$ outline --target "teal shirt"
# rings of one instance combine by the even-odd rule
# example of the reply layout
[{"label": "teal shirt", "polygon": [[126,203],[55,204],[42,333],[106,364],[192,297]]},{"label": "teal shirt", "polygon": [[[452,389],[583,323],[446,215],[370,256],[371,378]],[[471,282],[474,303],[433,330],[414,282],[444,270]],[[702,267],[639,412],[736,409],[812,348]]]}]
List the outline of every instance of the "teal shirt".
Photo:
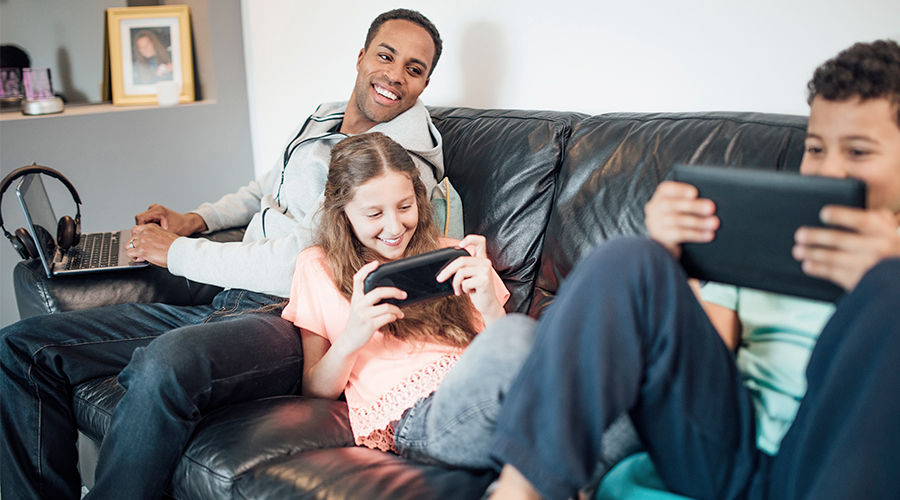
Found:
[{"label": "teal shirt", "polygon": [[704,300],[736,311],[741,322],[742,332],[741,344],[737,352],[737,365],[752,396],[756,412],[757,436],[757,448],[769,454],[775,454],[784,435],[792,423],[806,388],[805,371],[813,348],[821,331],[835,310],[834,304],[716,283],[707,283],[700,292]]}]

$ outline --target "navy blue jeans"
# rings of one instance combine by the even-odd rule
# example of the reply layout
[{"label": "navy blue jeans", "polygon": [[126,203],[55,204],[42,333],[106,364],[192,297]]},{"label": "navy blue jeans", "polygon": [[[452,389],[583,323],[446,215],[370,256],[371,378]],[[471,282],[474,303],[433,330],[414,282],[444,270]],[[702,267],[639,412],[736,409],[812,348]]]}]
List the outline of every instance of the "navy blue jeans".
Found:
[{"label": "navy blue jeans", "polygon": [[298,329],[280,317],[282,299],[243,290],[226,290],[217,295],[211,305],[180,307],[158,304],[127,304],[28,318],[0,331],[0,361],[3,373],[0,418],[3,439],[0,447],[0,481],[3,500],[45,498],[80,498],[80,479],[77,471],[76,426],[72,409],[73,387],[90,379],[118,375],[118,382],[127,390],[113,414],[109,430],[101,446],[91,498],[160,498],[193,430],[203,414],[221,405],[298,391],[302,369],[302,353]]},{"label": "navy blue jeans", "polygon": [[840,301],[837,310],[820,335],[807,368],[808,389],[795,420],[773,458],[757,450],[753,407],[733,356],[720,339],[688,286],[681,267],[662,246],[645,239],[629,238],[609,242],[585,258],[565,281],[557,298],[539,324],[535,346],[512,385],[500,414],[493,447],[495,460],[515,466],[548,499],[567,499],[586,483],[597,459],[603,432],[616,416],[626,411],[669,489],[693,498],[727,499],[736,498],[900,498],[900,478],[895,471],[900,459],[900,397],[896,394],[900,373],[900,259],[885,260],[867,273],[855,290]]}]

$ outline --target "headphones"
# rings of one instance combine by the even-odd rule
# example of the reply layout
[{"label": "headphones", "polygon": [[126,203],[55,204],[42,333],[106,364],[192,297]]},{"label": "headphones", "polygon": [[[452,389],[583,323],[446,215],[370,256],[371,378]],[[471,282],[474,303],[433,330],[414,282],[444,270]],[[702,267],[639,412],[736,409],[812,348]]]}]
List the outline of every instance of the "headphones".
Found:
[{"label": "headphones", "polygon": [[[65,185],[76,204],[76,214],[74,219],[67,215],[60,218],[57,227],[57,244],[63,251],[78,244],[81,234],[80,197],[71,182],[59,172],[51,168],[34,163],[30,165],[21,167],[9,173],[0,184],[0,203],[3,194],[15,179],[34,173],[47,175],[58,179]],[[9,233],[3,225],[2,212],[0,212],[0,228],[16,250],[23,259],[33,259],[39,256],[38,249],[32,237],[24,227],[16,229],[14,235]],[[47,237],[52,240],[49,235],[40,235],[40,237]]]}]

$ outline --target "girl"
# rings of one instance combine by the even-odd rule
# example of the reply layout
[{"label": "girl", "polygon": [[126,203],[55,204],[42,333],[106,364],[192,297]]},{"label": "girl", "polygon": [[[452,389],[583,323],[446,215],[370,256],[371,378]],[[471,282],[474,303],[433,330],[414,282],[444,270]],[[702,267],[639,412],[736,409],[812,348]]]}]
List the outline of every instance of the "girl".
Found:
[{"label": "girl", "polygon": [[[487,445],[501,395],[530,348],[530,336],[507,335],[495,328],[475,337],[487,325],[506,315],[503,306],[509,294],[487,258],[484,237],[472,234],[459,241],[439,238],[425,188],[407,151],[380,132],[354,136],[340,142],[333,149],[315,245],[299,253],[289,302],[282,315],[301,329],[304,358],[302,393],[307,396],[336,399],[343,393],[346,397],[355,443],[430,463],[475,467],[490,467]],[[364,294],[363,279],[381,263],[455,244],[468,250],[471,256],[455,259],[436,278],[441,282],[451,279],[456,295],[403,308],[380,302],[387,298],[404,299],[406,293],[396,288],[381,287]]]}]

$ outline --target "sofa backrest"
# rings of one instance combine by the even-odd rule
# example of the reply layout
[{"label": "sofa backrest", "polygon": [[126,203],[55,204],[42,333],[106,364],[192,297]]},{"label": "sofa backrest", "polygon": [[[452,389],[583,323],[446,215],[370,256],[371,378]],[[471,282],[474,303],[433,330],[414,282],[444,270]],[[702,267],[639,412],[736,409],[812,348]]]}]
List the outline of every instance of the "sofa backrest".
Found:
[{"label": "sofa backrest", "polygon": [[588,250],[612,237],[644,233],[643,208],[659,182],[665,178],[674,163],[796,170],[802,157],[806,117],[742,112],[676,113],[615,113],[592,116],[577,113],[433,108],[432,116],[443,137],[447,175],[462,197],[466,231],[486,235],[492,261],[512,294],[507,309],[538,316],[552,300],[563,278]]},{"label": "sofa backrest", "polygon": [[558,177],[556,196],[544,240],[539,271],[528,314],[536,316],[550,303],[562,280],[586,252],[612,237],[645,233],[643,207],[652,195],[658,183],[666,177],[674,163],[719,166],[755,167],[776,170],[798,170],[802,156],[806,123],[806,117],[753,113],[692,113],[688,114],[610,114],[590,117],[574,127]]},{"label": "sofa backrest", "polygon": [[493,265],[512,294],[506,308],[511,311],[527,312],[530,301],[546,228],[555,196],[557,175],[572,124],[587,116],[574,113],[503,110],[479,110],[463,108],[436,108],[430,110],[435,124],[442,134],[445,166],[448,177],[461,196],[464,214],[465,232],[485,235]]}]

